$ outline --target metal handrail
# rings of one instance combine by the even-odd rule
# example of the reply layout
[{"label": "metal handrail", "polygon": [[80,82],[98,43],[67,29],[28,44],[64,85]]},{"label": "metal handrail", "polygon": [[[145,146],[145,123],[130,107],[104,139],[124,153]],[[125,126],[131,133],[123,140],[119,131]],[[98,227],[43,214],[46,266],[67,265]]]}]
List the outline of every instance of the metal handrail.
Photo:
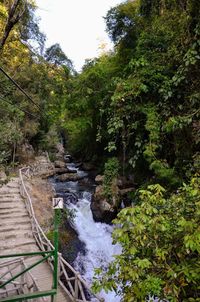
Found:
[{"label": "metal handrail", "polygon": [[[59,279],[58,281],[60,285],[72,301],[77,302],[91,302],[86,298],[85,291],[89,292],[89,295],[95,297],[98,301],[102,302],[105,300],[97,295],[92,293],[90,287],[80,274],[63,258],[61,254],[59,254],[58,259],[58,265]],[[53,245],[44,233],[35,216],[31,198],[26,188],[23,176],[30,177],[36,174],[35,173],[34,168],[25,167],[19,170],[20,182],[20,191],[21,195],[24,199],[27,210],[31,219],[32,232],[37,244],[42,251],[48,251],[54,249]],[[48,262],[52,270],[54,269],[54,256],[48,258]],[[74,277],[69,277],[72,275]]]},{"label": "metal handrail", "polygon": [[[30,270],[30,266],[29,268],[24,261],[24,257],[18,257],[13,259],[12,259],[1,262],[0,267],[1,268],[5,268],[5,266],[7,270],[3,272],[3,273],[0,277],[1,282],[0,285],[1,295],[4,294],[10,298],[8,299],[13,299],[13,296],[9,296],[9,292],[18,291],[23,295],[25,295],[27,299],[28,297],[32,300],[32,293],[34,296],[35,292],[41,292],[40,288],[38,285],[36,280],[29,270]],[[37,297],[40,299],[37,301],[43,301],[43,302],[47,301],[45,297]],[[20,267],[21,267],[21,271],[17,274],[13,275],[13,273]],[[7,284],[11,284],[14,286],[12,287],[9,286],[7,289],[5,286]],[[7,258],[7,256],[5,255],[0,257],[2,258],[0,259]],[[27,294],[27,288],[31,292]],[[15,279],[19,278],[20,277],[19,281]],[[8,277],[9,274],[12,277]],[[6,300],[4,299],[4,297],[2,301]],[[36,265],[38,264],[33,264]]]}]

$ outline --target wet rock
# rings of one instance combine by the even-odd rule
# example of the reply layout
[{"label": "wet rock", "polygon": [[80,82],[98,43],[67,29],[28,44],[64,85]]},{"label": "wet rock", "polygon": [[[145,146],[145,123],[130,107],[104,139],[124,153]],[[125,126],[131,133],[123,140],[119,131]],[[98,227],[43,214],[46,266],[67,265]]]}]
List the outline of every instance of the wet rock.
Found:
[{"label": "wet rock", "polygon": [[104,176],[102,175],[97,175],[95,178],[95,182],[98,184],[102,184],[104,179]]},{"label": "wet rock", "polygon": [[68,168],[68,173],[77,173],[77,170],[75,169]]},{"label": "wet rock", "polygon": [[58,160],[54,162],[55,168],[65,168],[66,166],[65,162],[60,160]]},{"label": "wet rock", "polygon": [[[84,252],[86,249],[84,242],[80,241],[80,240],[76,231],[71,227],[70,223],[66,221],[65,224],[65,228],[64,232],[66,233],[63,233],[63,231],[60,237],[60,251],[65,259],[70,263],[73,264],[74,261],[80,252],[84,254]],[[70,274],[70,270],[69,273],[67,274]]]},{"label": "wet rock", "polygon": [[59,174],[64,174],[69,172],[69,169],[67,168],[55,168],[55,173],[61,175]]},{"label": "wet rock", "polygon": [[64,182],[65,181],[77,181],[83,178],[83,177],[79,175],[76,173],[77,174],[73,173],[67,173],[57,176],[57,179]]},{"label": "wet rock", "polygon": [[72,158],[71,155],[67,154],[65,155],[64,156],[64,161],[67,163],[71,163],[72,162]]},{"label": "wet rock", "polygon": [[66,193],[64,198],[64,202],[67,204],[71,204],[69,203],[76,204],[78,201],[78,195],[76,193],[68,192],[70,193]]},{"label": "wet rock", "polygon": [[41,173],[38,174],[38,176],[39,174],[42,179],[45,179],[54,175],[55,175],[55,171],[51,170],[47,171],[49,172],[45,171],[43,172],[42,170]]},{"label": "wet rock", "polygon": [[110,223],[116,216],[117,212],[116,201],[114,196],[113,199],[110,203],[104,196],[103,186],[97,186],[96,189],[95,193],[93,194],[91,204],[91,208],[94,220],[98,222],[103,222]]}]

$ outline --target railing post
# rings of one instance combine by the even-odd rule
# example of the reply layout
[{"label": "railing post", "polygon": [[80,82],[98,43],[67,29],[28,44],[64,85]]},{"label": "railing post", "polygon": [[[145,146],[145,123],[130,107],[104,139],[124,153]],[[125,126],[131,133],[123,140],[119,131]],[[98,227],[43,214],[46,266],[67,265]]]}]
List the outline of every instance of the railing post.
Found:
[{"label": "railing post", "polygon": [[[53,283],[53,289],[57,290],[58,286],[58,234],[59,216],[59,209],[54,209],[54,214],[55,212],[54,219],[54,266]],[[55,301],[55,297],[51,297],[53,298],[53,301]]]},{"label": "railing post", "polygon": [[61,266],[60,262],[61,260],[60,259],[62,254],[58,252],[58,279],[60,279],[61,270]]},{"label": "railing post", "polygon": [[[23,291],[23,287],[25,287],[25,274],[21,275],[21,281],[22,293]],[[21,270],[23,271],[25,269],[25,265],[24,264],[23,259],[21,259]]]},{"label": "railing post", "polygon": [[[78,277],[79,276],[75,275],[75,299],[79,299],[78,298]],[[76,301],[77,300],[75,300],[75,301]]]}]

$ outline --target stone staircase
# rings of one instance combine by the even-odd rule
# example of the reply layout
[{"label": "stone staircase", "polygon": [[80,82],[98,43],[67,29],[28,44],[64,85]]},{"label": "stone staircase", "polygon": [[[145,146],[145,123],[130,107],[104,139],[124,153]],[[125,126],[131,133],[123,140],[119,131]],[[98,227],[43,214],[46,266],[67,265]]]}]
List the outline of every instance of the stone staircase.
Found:
[{"label": "stone staircase", "polygon": [[[14,177],[6,184],[0,188],[0,255],[5,255],[32,252],[38,252],[40,251],[36,243],[32,233],[31,221],[23,199],[20,194],[19,177]],[[50,290],[52,286],[53,275],[49,265],[45,261],[32,269],[30,274],[26,278],[29,284],[37,283],[37,288],[43,291]],[[21,271],[20,264],[15,270],[16,262],[20,263],[21,259],[20,257],[12,259],[8,258],[0,259],[0,278],[7,271],[12,270],[11,273],[6,274],[7,280],[17,273]],[[0,301],[2,301],[6,298],[14,295],[18,295],[27,292],[27,286],[22,288],[18,285],[21,281],[20,276],[14,283],[6,285],[4,289],[0,289]],[[59,286],[57,296],[57,302],[63,302],[70,300]],[[24,262],[26,267],[41,259],[41,256],[36,256],[32,257],[24,257]],[[45,301],[50,302],[51,300],[51,297],[33,299],[30,301]]]},{"label": "stone staircase", "polygon": [[12,253],[18,253],[25,252],[36,251],[35,242],[32,234],[31,227],[30,219],[27,212],[25,205],[20,195],[19,188],[19,182],[18,178],[12,178],[7,185],[3,185],[0,189],[0,255]]},{"label": "stone staircase", "polygon": [[[9,302],[12,296],[13,301],[18,301],[16,296],[22,295],[35,292],[36,296],[40,292],[48,292],[52,290],[53,280],[53,273],[49,264],[53,265],[54,258],[48,258],[49,262],[45,261],[41,255],[36,255],[18,256],[15,254],[21,254],[39,252],[54,248],[46,237],[38,223],[33,210],[31,210],[32,204],[30,193],[26,191],[28,186],[24,186],[24,179],[28,181],[29,176],[44,177],[51,175],[54,171],[54,167],[49,161],[42,156],[37,158],[37,165],[35,164],[30,167],[19,170],[19,177],[12,178],[8,183],[0,187],[0,255],[5,257],[0,258],[0,284],[10,282],[0,288],[0,301],[4,301]],[[60,254],[59,259],[58,271],[60,276],[55,302],[62,302],[77,301],[84,302],[91,301],[86,298],[85,289],[91,290],[83,278],[65,260]],[[49,296],[45,297],[40,297],[31,299],[32,302],[52,302],[52,298]],[[34,267],[21,275],[17,275],[32,266]],[[102,299],[96,296],[92,301],[103,301]],[[42,210],[43,206],[39,197],[38,202]],[[6,256],[13,254],[16,256],[10,258]],[[35,266],[37,262],[42,262]],[[24,173],[24,178],[23,180],[22,173]],[[12,282],[9,280],[14,277]],[[27,211],[26,204],[29,209]]]},{"label": "stone staircase", "polygon": [[[7,255],[11,254],[27,252],[32,251],[36,251],[35,242],[32,233],[31,228],[30,219],[26,210],[25,205],[20,195],[19,188],[19,183],[18,178],[12,178],[7,185],[3,185],[0,189],[0,255]],[[21,270],[20,260],[14,259],[5,258],[0,260],[0,275],[6,274],[6,271],[11,271],[3,278],[7,279],[11,278],[14,274]],[[19,283],[19,279],[15,280],[16,283],[8,284],[4,289],[0,290],[0,300],[7,297],[7,295],[17,295],[22,293],[21,288],[17,283]],[[18,262],[18,266],[15,270],[15,268]]]}]

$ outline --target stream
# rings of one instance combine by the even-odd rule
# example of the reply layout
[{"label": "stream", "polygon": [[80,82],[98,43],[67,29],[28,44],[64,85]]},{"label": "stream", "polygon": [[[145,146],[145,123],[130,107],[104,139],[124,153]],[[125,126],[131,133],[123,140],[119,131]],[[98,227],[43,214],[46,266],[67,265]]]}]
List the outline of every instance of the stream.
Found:
[{"label": "stream", "polygon": [[[113,258],[113,255],[119,254],[121,251],[120,245],[112,245],[112,236],[113,226],[107,224],[94,221],[90,207],[91,197],[95,189],[95,184],[94,182],[85,171],[79,170],[74,163],[67,164],[68,169],[76,169],[78,175],[85,178],[78,181],[73,181],[62,182],[56,179],[56,177],[51,178],[51,181],[56,191],[57,195],[62,196],[64,199],[66,207],[74,212],[74,216],[69,225],[74,229],[77,234],[75,241],[71,243],[75,248],[75,255],[71,261],[71,263],[76,270],[79,271],[89,284],[91,284],[94,273],[94,269],[101,266],[106,267]],[[103,290],[100,294],[100,296],[105,298],[105,302],[120,302],[120,297],[116,297],[114,292],[105,293]]]}]

